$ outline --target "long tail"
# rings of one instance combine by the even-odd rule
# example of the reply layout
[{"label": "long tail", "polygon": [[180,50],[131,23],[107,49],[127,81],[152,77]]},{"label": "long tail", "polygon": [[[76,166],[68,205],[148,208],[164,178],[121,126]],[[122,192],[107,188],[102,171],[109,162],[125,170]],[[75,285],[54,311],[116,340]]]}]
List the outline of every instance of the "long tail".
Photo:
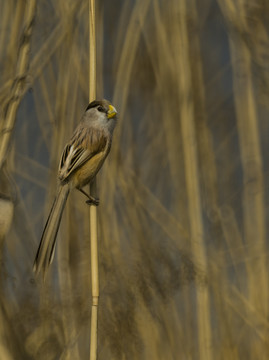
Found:
[{"label": "long tail", "polygon": [[33,271],[38,274],[42,268],[44,274],[51,263],[53,259],[54,252],[57,234],[62,216],[66,201],[69,194],[69,189],[68,184],[64,184],[66,185],[60,186],[56,197],[53,204],[45,226],[39,246],[35,259],[33,267]]}]

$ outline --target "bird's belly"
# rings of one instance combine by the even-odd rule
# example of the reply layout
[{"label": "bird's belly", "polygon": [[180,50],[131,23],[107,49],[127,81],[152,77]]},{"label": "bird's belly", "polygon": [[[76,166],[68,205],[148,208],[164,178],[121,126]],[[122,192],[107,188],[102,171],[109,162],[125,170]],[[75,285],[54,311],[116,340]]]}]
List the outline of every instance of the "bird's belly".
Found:
[{"label": "bird's belly", "polygon": [[100,152],[102,153],[99,153],[93,157],[79,168],[75,173],[72,180],[73,186],[77,188],[81,188],[90,182],[95,176],[101,167],[105,159],[106,155],[104,152]]}]

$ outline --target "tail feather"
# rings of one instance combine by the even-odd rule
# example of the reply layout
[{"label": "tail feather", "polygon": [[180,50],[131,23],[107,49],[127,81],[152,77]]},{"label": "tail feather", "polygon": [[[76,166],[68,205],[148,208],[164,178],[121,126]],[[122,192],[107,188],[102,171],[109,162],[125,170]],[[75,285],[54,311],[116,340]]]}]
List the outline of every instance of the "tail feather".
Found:
[{"label": "tail feather", "polygon": [[37,252],[34,263],[33,267],[33,271],[38,274],[42,268],[45,273],[53,258],[56,240],[57,235],[66,201],[69,193],[69,189],[68,184],[64,184],[66,185],[60,186],[56,197],[53,204],[45,226]]}]

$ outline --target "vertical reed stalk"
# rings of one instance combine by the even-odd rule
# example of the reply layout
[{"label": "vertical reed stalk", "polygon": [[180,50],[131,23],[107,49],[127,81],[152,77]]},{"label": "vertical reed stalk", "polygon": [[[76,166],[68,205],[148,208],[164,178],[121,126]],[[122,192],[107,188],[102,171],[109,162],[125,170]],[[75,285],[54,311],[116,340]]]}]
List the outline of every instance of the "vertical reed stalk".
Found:
[{"label": "vertical reed stalk", "polygon": [[6,158],[12,131],[14,127],[16,116],[17,110],[23,93],[23,89],[25,85],[25,81],[29,64],[29,60],[30,38],[31,37],[34,19],[35,14],[36,2],[35,0],[28,0],[27,5],[25,11],[25,17],[24,28],[20,43],[16,74],[15,80],[12,87],[10,97],[6,107],[5,112],[1,115],[5,118],[0,119],[0,123],[4,125],[1,129],[0,146],[0,168],[2,167],[4,162]]},{"label": "vertical reed stalk", "polygon": [[[91,263],[92,285],[92,301],[91,324],[91,333],[90,356],[90,360],[94,360],[97,359],[97,321],[99,293],[98,257],[97,228],[97,207],[91,204],[90,209],[90,227],[91,249]],[[89,0],[89,102],[93,101],[96,97],[96,46],[95,23],[95,0]],[[90,187],[90,191],[91,195],[96,196],[96,180],[95,178]]]},{"label": "vertical reed stalk", "polygon": [[[188,201],[191,246],[195,257],[199,259],[203,270],[207,271],[207,263],[206,248],[204,238],[204,231],[202,215],[201,194],[199,180],[199,170],[196,135],[194,121],[194,105],[192,97],[191,80],[189,52],[189,43],[186,20],[187,20],[187,13],[186,0],[181,0],[178,5],[179,15],[180,13],[179,21],[178,36],[180,47],[178,50],[181,55],[179,59],[179,72],[180,70],[179,84],[181,99],[180,111],[184,159],[184,164]],[[210,316],[210,301],[208,288],[205,286],[195,290],[196,291],[199,353],[200,360],[212,360],[212,340]]]},{"label": "vertical reed stalk", "polygon": [[[251,304],[267,319],[268,313],[268,288],[267,259],[262,255],[267,252],[265,228],[265,207],[264,203],[265,193],[264,188],[263,167],[260,144],[257,113],[253,85],[251,74],[251,62],[249,50],[241,39],[236,43],[230,38],[230,43],[234,76],[235,103],[241,156],[242,162],[244,181],[243,200],[244,232],[246,243],[254,245],[252,251],[260,255],[251,261],[252,267],[248,273],[249,293],[249,299]],[[253,353],[254,355],[258,351],[256,347]],[[241,77],[237,75],[242,73]]]},{"label": "vertical reed stalk", "polygon": [[[251,253],[259,254],[252,259],[247,268],[248,272],[248,295],[250,304],[261,314],[266,318],[268,317],[268,262],[264,254],[267,254],[265,214],[265,194],[264,177],[263,173],[264,169],[259,129],[259,120],[255,92],[255,85],[252,74],[252,54],[243,34],[251,33],[249,20],[251,14],[245,2],[227,1],[220,2],[222,11],[233,31],[230,33],[229,40],[233,73],[233,85],[235,97],[235,107],[239,140],[244,182],[243,195],[244,240],[247,245],[251,245]],[[255,357],[261,347],[259,340],[255,340],[252,344],[252,357]],[[264,350],[260,359],[268,359],[267,341],[262,346]]]}]

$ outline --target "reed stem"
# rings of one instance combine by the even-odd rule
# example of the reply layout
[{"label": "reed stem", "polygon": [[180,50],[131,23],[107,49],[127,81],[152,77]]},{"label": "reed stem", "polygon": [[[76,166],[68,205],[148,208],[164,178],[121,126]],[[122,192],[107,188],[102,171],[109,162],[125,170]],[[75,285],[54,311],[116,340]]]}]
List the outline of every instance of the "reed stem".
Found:
[{"label": "reed stem", "polygon": [[[90,228],[91,250],[91,263],[92,285],[92,301],[91,324],[91,335],[90,356],[90,360],[94,360],[97,359],[97,335],[98,313],[99,287],[98,262],[98,246],[97,223],[97,207],[93,205],[90,208]],[[93,101],[96,97],[96,45],[95,22],[95,0],[89,0],[89,102]],[[96,196],[96,180],[95,178],[90,187],[90,193],[92,196]]]}]

